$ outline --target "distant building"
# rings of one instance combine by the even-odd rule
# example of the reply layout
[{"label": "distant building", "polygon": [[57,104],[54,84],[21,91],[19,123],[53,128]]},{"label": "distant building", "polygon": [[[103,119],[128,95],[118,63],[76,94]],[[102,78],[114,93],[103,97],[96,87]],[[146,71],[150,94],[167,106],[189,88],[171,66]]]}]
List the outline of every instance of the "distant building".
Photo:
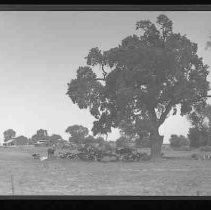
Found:
[{"label": "distant building", "polygon": [[40,140],[38,141],[33,145],[38,146],[48,146],[49,142],[49,140]]},{"label": "distant building", "polygon": [[14,146],[15,144],[15,138],[13,138],[3,143],[3,146]]},{"label": "distant building", "polygon": [[24,136],[19,136],[14,138],[13,138],[5,142],[3,142],[3,146],[11,146],[24,145],[28,145],[29,144],[29,140]]}]

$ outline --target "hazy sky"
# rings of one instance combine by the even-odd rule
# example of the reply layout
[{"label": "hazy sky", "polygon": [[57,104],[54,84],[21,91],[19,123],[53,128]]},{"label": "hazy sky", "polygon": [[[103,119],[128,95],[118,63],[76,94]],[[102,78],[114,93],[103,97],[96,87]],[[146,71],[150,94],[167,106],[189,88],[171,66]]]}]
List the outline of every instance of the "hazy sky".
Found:
[{"label": "hazy sky", "polygon": [[[206,42],[211,34],[211,12],[142,12],[123,12],[79,11],[75,12],[71,11],[5,11],[0,11],[0,94],[1,98],[0,117],[0,139],[3,139],[3,131],[9,128],[13,128],[17,133],[17,135],[25,135],[30,138],[40,128],[48,130],[48,134],[57,133],[68,139],[64,131],[69,126],[75,124],[81,124],[91,129],[94,118],[91,115],[87,110],[81,110],[75,105],[71,101],[65,94],[67,90],[67,84],[73,78],[75,78],[77,68],[86,64],[84,58],[92,47],[98,47],[104,51],[119,44],[121,40],[127,36],[135,33],[135,25],[138,20],[147,19],[154,21],[159,14],[166,14],[174,23],[174,31],[186,34],[193,41],[198,43],[199,51],[199,55],[203,57],[206,64],[211,65],[211,50],[205,50]],[[181,134],[186,135],[189,127],[189,124],[186,119],[177,115],[173,117],[169,117],[160,129],[161,134],[165,135],[164,141],[166,142],[171,134]],[[112,140],[118,137],[118,131],[114,131],[108,138]]]}]

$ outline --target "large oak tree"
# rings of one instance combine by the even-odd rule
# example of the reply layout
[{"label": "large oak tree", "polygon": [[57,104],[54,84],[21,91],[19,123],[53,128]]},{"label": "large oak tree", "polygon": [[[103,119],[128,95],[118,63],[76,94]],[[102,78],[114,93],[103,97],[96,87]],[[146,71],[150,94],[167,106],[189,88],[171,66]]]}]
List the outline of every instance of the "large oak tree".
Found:
[{"label": "large oak tree", "polygon": [[196,107],[205,106],[206,102],[206,97],[209,86],[207,79],[208,71],[208,66],[204,64],[202,58],[197,55],[197,44],[189,40],[187,36],[173,31],[173,23],[166,15],[159,15],[155,24],[148,20],[143,20],[136,23],[137,35],[128,36],[116,47],[106,51],[101,51],[97,47],[90,50],[86,58],[87,66],[79,67],[77,71],[77,79],[72,79],[68,86],[67,95],[71,98],[72,102],[78,105],[80,109],[89,109],[91,114],[96,118],[92,130],[94,135],[99,133],[106,134],[111,131],[111,127],[118,128],[121,122],[124,121],[150,133],[151,145],[151,157],[154,159],[160,158],[163,137],[159,133],[159,128],[168,117],[172,108],[175,115],[180,108],[180,114],[183,115],[190,113],[192,109]]}]

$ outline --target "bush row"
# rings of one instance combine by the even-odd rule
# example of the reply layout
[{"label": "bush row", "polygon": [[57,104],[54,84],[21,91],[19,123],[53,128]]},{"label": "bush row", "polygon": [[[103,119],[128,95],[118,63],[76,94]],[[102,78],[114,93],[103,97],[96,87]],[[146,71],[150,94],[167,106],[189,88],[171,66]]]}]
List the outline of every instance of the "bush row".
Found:
[{"label": "bush row", "polygon": [[135,149],[123,147],[119,148],[116,148],[112,150],[103,149],[99,147],[96,147],[88,145],[83,145],[82,147],[75,150],[71,150],[67,152],[61,152],[59,153],[59,157],[63,159],[77,160],[94,161],[142,161],[140,160],[145,161],[150,159],[149,155],[147,153],[143,153],[139,152]]}]

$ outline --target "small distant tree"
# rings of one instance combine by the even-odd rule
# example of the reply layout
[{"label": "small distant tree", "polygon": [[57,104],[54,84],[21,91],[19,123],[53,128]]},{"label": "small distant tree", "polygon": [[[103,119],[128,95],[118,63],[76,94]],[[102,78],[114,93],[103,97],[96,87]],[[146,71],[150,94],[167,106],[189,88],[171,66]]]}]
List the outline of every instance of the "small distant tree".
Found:
[{"label": "small distant tree", "polygon": [[178,148],[182,146],[186,146],[189,145],[189,141],[188,140],[185,136],[181,135],[179,136],[174,134],[172,135],[171,136],[169,140],[170,142],[170,146],[173,148]]},{"label": "small distant tree", "polygon": [[72,125],[74,126],[69,126],[66,130],[65,132],[70,134],[71,135],[69,139],[70,142],[79,143],[84,143],[85,141],[85,139],[89,133],[89,132],[88,128],[85,127],[81,125]]},{"label": "small distant tree", "polygon": [[42,129],[38,129],[40,130],[37,130],[36,134],[31,137],[31,140],[34,142],[36,142],[40,140],[49,140],[49,138],[47,130]]},{"label": "small distant tree", "polygon": [[44,140],[47,136],[48,138],[48,134],[47,130],[42,129],[38,129],[40,130],[37,130],[37,136],[40,138],[44,138]]},{"label": "small distant tree", "polygon": [[49,139],[50,143],[56,143],[61,140],[62,140],[62,137],[60,135],[56,134],[51,134],[53,135],[49,136]]},{"label": "small distant tree", "polygon": [[15,137],[16,135],[16,133],[13,129],[9,129],[3,132],[4,139],[4,142],[6,142],[11,139]]},{"label": "small distant tree", "polygon": [[15,144],[18,145],[25,145],[29,144],[29,142],[28,138],[22,135],[15,138]]}]

